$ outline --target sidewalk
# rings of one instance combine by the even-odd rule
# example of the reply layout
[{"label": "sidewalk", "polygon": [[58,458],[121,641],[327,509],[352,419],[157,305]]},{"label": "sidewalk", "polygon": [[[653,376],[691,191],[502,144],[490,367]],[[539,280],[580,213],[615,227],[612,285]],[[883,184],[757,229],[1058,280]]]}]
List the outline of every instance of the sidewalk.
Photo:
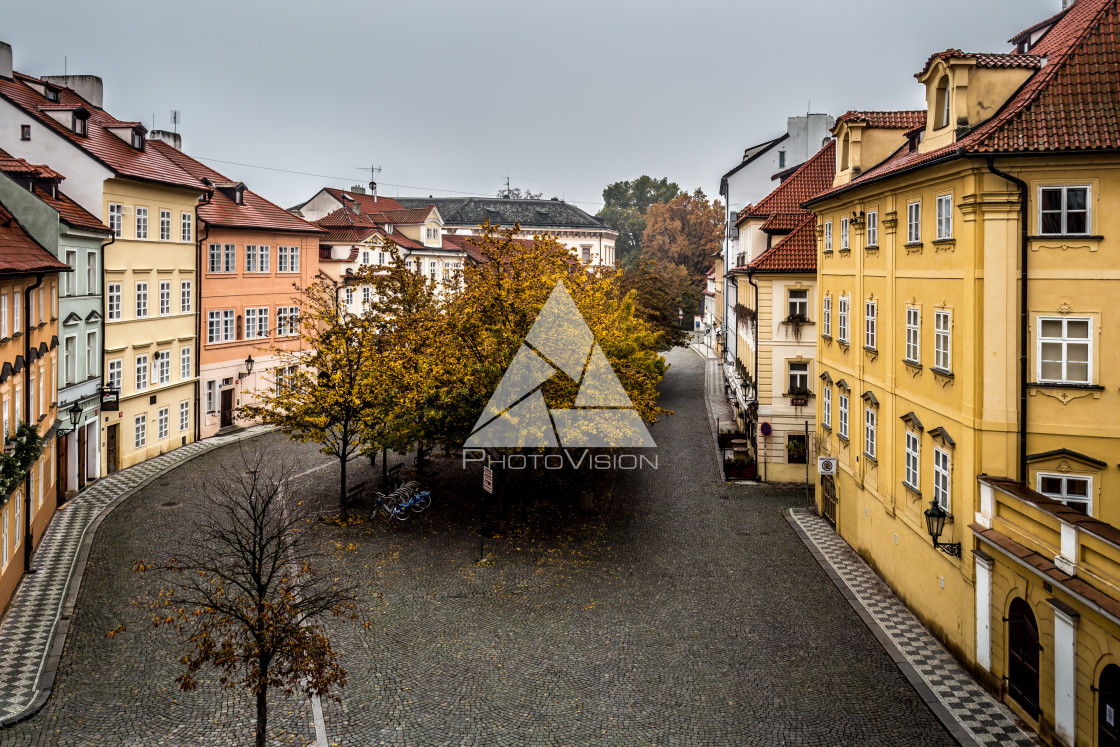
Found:
[{"label": "sidewalk", "polygon": [[163,473],[213,449],[272,431],[271,426],[255,426],[245,430],[192,443],[101,479],[63,506],[53,518],[33,557],[31,573],[24,576],[11,603],[0,622],[0,727],[22,720],[38,711],[49,697],[65,641],[90,546],[100,522],[116,505]]},{"label": "sidewalk", "polygon": [[788,511],[787,519],[797,534],[890,655],[930,708],[961,745],[1030,745],[1041,744],[1032,733],[1023,730],[1010,710],[998,702],[971,677],[898,598],[886,584],[830,526],[812,510],[793,508]]}]

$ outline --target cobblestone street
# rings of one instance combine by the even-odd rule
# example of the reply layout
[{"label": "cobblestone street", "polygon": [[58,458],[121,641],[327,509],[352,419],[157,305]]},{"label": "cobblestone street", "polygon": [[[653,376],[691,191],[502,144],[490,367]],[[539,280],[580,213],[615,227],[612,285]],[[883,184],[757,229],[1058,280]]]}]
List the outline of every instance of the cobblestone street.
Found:
[{"label": "cobblestone street", "polygon": [[[328,745],[946,745],[955,743],[785,521],[782,509],[805,503],[804,487],[729,485],[720,482],[704,400],[704,361],[691,351],[676,350],[662,388],[662,404],[676,413],[652,426],[659,469],[597,474],[595,510],[580,513],[575,492],[538,474],[508,487],[510,528],[485,542],[486,562],[479,563],[477,467],[464,472],[457,459],[436,458],[424,481],[433,486],[433,506],[414,519],[319,529],[325,547],[354,547],[336,552],[332,573],[360,583],[363,625],[334,618],[326,623],[351,678],[340,702],[324,701]],[[36,717],[0,732],[1,745],[226,745],[251,743],[251,704],[240,693],[220,691],[209,674],[195,693],[180,693],[175,686],[181,644],[170,633],[145,627],[144,609],[133,604],[153,583],[132,571],[133,561],[179,541],[195,499],[185,487],[200,483],[237,445],[196,458],[136,493],[106,518],[97,535],[52,697]],[[277,744],[314,744],[311,708],[303,699],[273,698],[272,741]],[[309,468],[329,462],[313,446],[288,443],[279,433],[255,439],[276,460]],[[329,500],[337,491],[337,465],[307,476],[304,492]],[[354,479],[371,479],[370,466],[360,466]],[[122,624],[126,630],[112,639],[105,635]]]}]

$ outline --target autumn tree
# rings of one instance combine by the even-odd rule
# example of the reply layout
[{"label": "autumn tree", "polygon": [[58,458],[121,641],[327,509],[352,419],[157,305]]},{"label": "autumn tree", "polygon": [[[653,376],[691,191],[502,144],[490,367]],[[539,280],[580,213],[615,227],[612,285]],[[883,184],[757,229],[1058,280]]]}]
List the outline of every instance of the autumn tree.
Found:
[{"label": "autumn tree", "polygon": [[686,311],[698,307],[700,293],[686,269],[680,265],[652,260],[640,260],[634,267],[626,269],[620,279],[623,288],[634,293],[638,313],[649,325],[660,333],[660,347],[664,349],[683,344],[688,339],[677,310]]},{"label": "autumn tree", "polygon": [[609,226],[620,233],[615,245],[615,256],[623,267],[633,267],[640,253],[641,243],[646,224],[646,215],[651,205],[667,202],[682,193],[679,186],[665,178],[657,179],[644,175],[632,181],[621,181],[610,184],[603,191],[604,206],[596,215]]},{"label": "autumn tree", "polygon": [[241,408],[245,417],[275,425],[294,440],[321,444],[323,453],[335,457],[340,463],[339,503],[341,520],[348,517],[347,463],[362,450],[363,421],[368,418],[367,408],[371,397],[369,371],[376,366],[376,328],[363,317],[347,313],[342,300],[344,284],[321,273],[318,278],[299,295],[299,332],[302,339],[301,351],[273,350],[282,362],[273,387],[263,393],[257,403]]},{"label": "autumn tree", "polygon": [[718,199],[709,202],[702,190],[698,189],[691,194],[681,194],[664,203],[652,205],[646,214],[646,223],[641,242],[641,259],[672,263],[684,267],[698,287],[702,287],[706,275],[713,263],[713,255],[721,249],[724,230],[724,209]]},{"label": "autumn tree", "polygon": [[352,615],[351,591],[316,571],[321,559],[313,537],[315,523],[308,507],[289,492],[290,471],[275,466],[264,450],[242,451],[240,459],[224,465],[204,484],[202,502],[186,541],[177,549],[174,557],[157,566],[165,583],[155,603],[153,625],[172,627],[189,640],[189,652],[180,659],[187,670],[175,679],[182,691],[195,690],[199,671],[207,667],[217,669],[223,688],[244,688],[255,696],[255,745],[265,747],[268,727],[268,692],[273,689],[290,696],[297,691],[321,698],[346,685],[346,674],[323,628],[315,621],[326,614]]}]

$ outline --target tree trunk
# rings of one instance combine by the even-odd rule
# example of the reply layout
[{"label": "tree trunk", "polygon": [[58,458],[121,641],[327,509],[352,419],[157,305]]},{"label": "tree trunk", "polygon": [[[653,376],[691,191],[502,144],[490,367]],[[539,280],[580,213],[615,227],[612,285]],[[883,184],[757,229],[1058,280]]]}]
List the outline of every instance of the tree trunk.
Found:
[{"label": "tree trunk", "polygon": [[[266,747],[267,721],[268,717],[267,708],[267,694],[266,685],[262,682],[259,686],[256,695],[256,724],[255,741],[256,747]],[[262,665],[262,674],[264,671],[263,667],[268,665]],[[262,675],[262,681],[266,678]]]},{"label": "tree trunk", "polygon": [[344,523],[348,517],[347,494],[347,459],[344,451],[340,458],[341,469],[340,488],[340,518]]}]

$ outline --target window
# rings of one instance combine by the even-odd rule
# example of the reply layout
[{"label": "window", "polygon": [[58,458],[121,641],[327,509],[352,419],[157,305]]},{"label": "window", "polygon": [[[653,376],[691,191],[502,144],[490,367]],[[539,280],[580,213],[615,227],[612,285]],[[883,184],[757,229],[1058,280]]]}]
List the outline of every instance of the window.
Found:
[{"label": "window", "polygon": [[36,406],[38,402],[38,398],[36,396],[36,378],[33,374],[29,379],[30,395],[29,393],[30,407],[30,422],[35,423],[37,420],[37,413]]},{"label": "window", "polygon": [[1046,187],[1040,189],[1040,213],[1039,217],[1040,233],[1044,235],[1089,234],[1089,197],[1090,189],[1087,185],[1076,187]]},{"label": "window", "polygon": [[832,298],[827,294],[823,299],[823,337],[831,338],[832,331],[831,324]]},{"label": "window", "polygon": [[849,395],[842,391],[839,394],[839,424],[838,435],[847,441],[849,432]]},{"label": "window", "polygon": [[[427,238],[431,241],[435,241],[439,239],[439,229],[435,227],[430,227],[426,229],[426,234]],[[382,258],[382,264],[384,261]]]},{"label": "window", "polygon": [[799,316],[808,320],[808,295],[809,291],[806,289],[789,289],[788,309],[790,317]]},{"label": "window", "polygon": [[21,140],[25,141],[29,141],[31,138],[31,126],[26,124],[21,125]]},{"label": "window", "polygon": [[87,294],[93,295],[97,293],[99,284],[98,281],[99,272],[98,274],[97,252],[87,252]]},{"label": "window", "polygon": [[591,259],[591,247],[587,246],[583,246],[581,249],[581,255],[583,263],[590,263]]},{"label": "window", "polygon": [[7,339],[9,336],[8,295],[6,292],[0,295],[0,337]]},{"label": "window", "polygon": [[144,148],[144,136],[138,130],[133,130],[131,138],[131,144],[134,149],[142,151]]},{"label": "window", "polygon": [[192,378],[192,372],[191,368],[192,356],[191,352],[192,348],[189,346],[185,346],[180,349],[180,358],[181,370],[180,375],[182,380],[186,380]]},{"label": "window", "polygon": [[159,409],[157,415],[157,439],[162,440],[168,438],[169,432],[169,407],[164,407]]},{"label": "window", "polygon": [[877,305],[877,301],[865,301],[865,347],[872,349],[876,348]]},{"label": "window", "polygon": [[286,246],[278,246],[277,253],[277,272],[282,273],[288,272],[288,254],[289,248]]},{"label": "window", "polygon": [[147,317],[148,307],[148,282],[136,282],[136,318],[143,318]]},{"label": "window", "polygon": [[135,239],[148,239],[148,208],[136,207],[136,226]]},{"label": "window", "polygon": [[160,210],[160,241],[170,241],[171,231],[171,212],[168,210]]},{"label": "window", "polygon": [[806,439],[804,435],[788,435],[786,448],[787,450],[787,464],[807,464],[808,456],[806,445]]},{"label": "window", "polygon": [[183,212],[181,215],[181,241],[186,242],[192,241],[192,213]]},{"label": "window", "polygon": [[87,331],[86,340],[86,359],[87,365],[86,378],[92,378],[98,374],[97,360],[99,357],[97,354],[97,331]]},{"label": "window", "polygon": [[208,246],[208,272],[213,273],[218,273],[222,271],[222,264],[221,245],[215,243]]},{"label": "window", "polygon": [[878,245],[877,237],[878,219],[877,211],[872,210],[866,213],[866,247],[874,247]]},{"label": "window", "polygon": [[286,336],[298,334],[298,307],[277,307],[277,336]]},{"label": "window", "polygon": [[368,250],[362,250],[361,255],[361,264],[367,265],[371,263],[371,252]]},{"label": "window", "polygon": [[831,416],[832,404],[832,391],[830,386],[824,386],[822,393],[822,425],[831,430],[832,420]]},{"label": "window", "polygon": [[161,385],[170,383],[170,351],[160,351],[155,354],[155,362],[158,378],[158,383]]},{"label": "window", "polygon": [[849,297],[845,295],[840,297],[839,302],[839,313],[838,334],[840,342],[847,344],[849,341]]},{"label": "window", "polygon": [[345,290],[345,302],[347,306],[353,305],[353,298],[354,292],[352,287],[347,287]]},{"label": "window", "polygon": [[363,286],[362,291],[362,295],[363,305],[367,307],[370,305],[371,299],[371,288],[368,286]]},{"label": "window", "polygon": [[190,313],[192,310],[192,281],[181,281],[180,313]]},{"label": "window", "polygon": [[144,447],[146,444],[146,414],[142,414],[135,417],[134,422],[134,448],[137,449]]},{"label": "window", "polygon": [[115,389],[119,392],[122,385],[122,373],[123,363],[121,359],[115,359],[107,362],[107,369],[108,373],[107,378],[108,386]]},{"label": "window", "polygon": [[935,110],[937,113],[937,118],[936,129],[944,128],[950,124],[950,102],[951,98],[949,94],[949,79],[946,74],[938,82],[935,93]]},{"label": "window", "polygon": [[[75,272],[65,273],[65,296],[74,296],[77,292],[77,277]],[[65,263],[73,269],[76,268],[76,252],[73,250],[66,250],[65,255]]]},{"label": "window", "polygon": [[23,330],[21,318],[22,308],[22,292],[16,289],[13,294],[13,322],[14,326],[13,335],[22,334]]},{"label": "window", "polygon": [[180,431],[184,432],[188,430],[190,421],[189,412],[190,409],[189,402],[184,401],[180,403],[179,409]]},{"label": "window", "polygon": [[905,360],[915,363],[920,362],[920,309],[909,306],[906,310],[906,327]]},{"label": "window", "polygon": [[146,389],[148,385],[148,355],[144,354],[136,356],[135,363],[135,379],[136,383],[135,387],[137,391]]},{"label": "window", "polygon": [[259,261],[259,272],[265,273],[270,272],[270,249],[269,245],[262,245],[258,247]]},{"label": "window", "polygon": [[438,264],[436,260],[430,260],[429,267],[429,272],[431,280],[435,280],[437,276],[437,264]]},{"label": "window", "polygon": [[245,258],[245,272],[257,272],[257,245],[246,245]]},{"label": "window", "polygon": [[850,160],[850,133],[845,133],[841,143],[840,162],[839,170],[844,171],[849,168]]},{"label": "window", "polygon": [[921,217],[921,203],[916,201],[908,203],[907,214],[907,242],[913,244],[920,243],[921,239],[920,223]]},{"label": "window", "polygon": [[219,311],[209,311],[207,321],[208,343],[215,343],[235,340],[235,314],[233,310],[221,310]]},{"label": "window", "polygon": [[159,297],[160,309],[160,316],[170,315],[171,311],[171,281],[161,281],[159,285],[160,299]]},{"label": "window", "polygon": [[947,310],[937,310],[935,314],[935,356],[934,367],[946,372],[951,371],[951,313]]},{"label": "window", "polygon": [[779,151],[779,168],[786,168],[786,151],[782,150],[783,151]]},{"label": "window", "polygon": [[120,238],[122,234],[123,216],[123,206],[119,204],[109,204],[108,208],[109,218],[109,226],[115,238]]},{"label": "window", "polygon": [[378,262],[381,266],[386,264],[386,252],[382,251],[378,253]]},{"label": "window", "polygon": [[905,484],[916,492],[920,492],[919,487],[920,449],[920,441],[918,435],[909,430],[905,432]]},{"label": "window", "polygon": [[[8,562],[9,550],[8,508],[6,504],[0,514],[0,569],[5,568]],[[19,528],[17,522],[16,529],[16,534],[18,537]],[[14,503],[19,504],[18,498]]]},{"label": "window", "polygon": [[849,218],[846,217],[841,218],[840,227],[841,234],[840,235],[840,250],[845,251],[849,249]]},{"label": "window", "polygon": [[67,386],[71,385],[76,382],[76,366],[77,340],[76,336],[68,336],[65,338],[64,351],[64,360],[65,382]]},{"label": "window", "polygon": [[1091,489],[1092,481],[1090,477],[1077,476],[1062,474],[1052,474],[1038,473],[1037,478],[1037,490],[1044,495],[1054,500],[1059,501],[1088,515],[1092,515],[1092,493]]},{"label": "window", "polygon": [[806,362],[789,362],[789,392],[793,394],[803,393],[808,391],[808,372],[809,364]]},{"label": "window", "polygon": [[1043,382],[1053,382],[1083,384],[1091,384],[1091,328],[1092,320],[1085,318],[1040,318],[1038,320],[1038,381]]},{"label": "window", "polygon": [[948,451],[935,447],[934,452],[934,499],[947,513],[951,513],[950,498],[950,455]]},{"label": "window", "polygon": [[832,243],[832,222],[827,220],[824,224],[824,252],[830,252],[833,250]]},{"label": "window", "polygon": [[206,382],[206,413],[213,413],[217,411],[218,406],[217,399],[218,399],[217,390],[218,382],[215,380],[210,380]]},{"label": "window", "polygon": [[15,422],[17,427],[22,421],[22,415],[23,391],[22,386],[17,385],[15,391],[15,398],[14,402],[15,414]]},{"label": "window", "polygon": [[225,244],[223,247],[223,256],[221,268],[215,272],[236,273],[236,244]]},{"label": "window", "polygon": [[938,240],[943,240],[952,238],[952,197],[949,195],[943,195],[936,198],[936,235]]},{"label": "window", "polygon": [[121,320],[122,295],[120,283],[109,283],[107,286],[107,314],[109,320]]},{"label": "window", "polygon": [[866,456],[872,459],[876,459],[876,434],[877,418],[876,411],[869,407],[865,409],[865,439],[864,452]]},{"label": "window", "polygon": [[289,271],[297,274],[300,270],[300,247],[296,246],[289,247]]},{"label": "window", "polygon": [[245,338],[249,339],[267,337],[269,332],[268,328],[269,314],[269,307],[261,307],[259,308],[247,308],[245,311]]}]

